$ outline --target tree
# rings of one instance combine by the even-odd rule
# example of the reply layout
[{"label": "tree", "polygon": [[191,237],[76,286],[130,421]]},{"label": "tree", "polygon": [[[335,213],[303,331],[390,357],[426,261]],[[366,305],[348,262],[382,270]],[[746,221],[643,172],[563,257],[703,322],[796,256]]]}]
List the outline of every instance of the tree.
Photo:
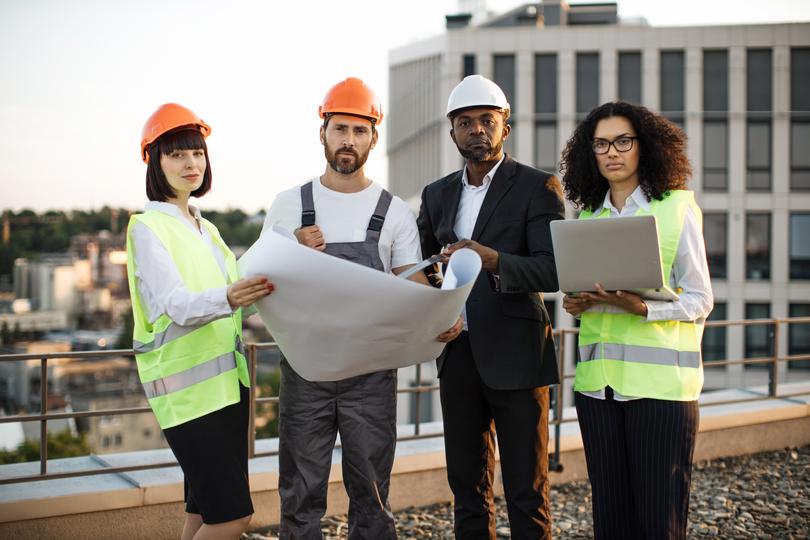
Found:
[{"label": "tree", "polygon": [[[56,434],[48,433],[47,446],[48,459],[54,459],[83,456],[90,454],[90,449],[84,434],[74,435],[66,430]],[[40,460],[40,445],[38,440],[27,439],[14,450],[0,450],[0,464],[32,462]]]}]

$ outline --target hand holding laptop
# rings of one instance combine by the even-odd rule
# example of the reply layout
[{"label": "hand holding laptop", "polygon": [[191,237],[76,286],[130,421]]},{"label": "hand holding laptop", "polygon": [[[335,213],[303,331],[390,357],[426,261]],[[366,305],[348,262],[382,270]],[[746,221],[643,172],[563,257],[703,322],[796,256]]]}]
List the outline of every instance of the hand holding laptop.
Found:
[{"label": "hand holding laptop", "polygon": [[[655,215],[646,215],[608,219],[570,220],[554,220],[550,226],[560,289],[565,293],[581,295],[587,290],[592,295],[597,295],[594,285],[597,281],[603,290],[620,291],[653,300],[677,300],[679,296],[664,279]],[[638,304],[619,297],[613,293],[605,293],[613,296],[601,296],[599,301],[619,302],[629,307],[638,308]]]},{"label": "hand holding laptop", "polygon": [[563,299],[563,307],[570,314],[576,317],[594,305],[600,303],[605,303],[634,314],[644,317],[647,315],[647,306],[643,299],[638,295],[631,292],[621,290],[613,292],[605,291],[601,284],[595,282],[595,292],[585,292],[579,293],[575,296],[566,295]]}]

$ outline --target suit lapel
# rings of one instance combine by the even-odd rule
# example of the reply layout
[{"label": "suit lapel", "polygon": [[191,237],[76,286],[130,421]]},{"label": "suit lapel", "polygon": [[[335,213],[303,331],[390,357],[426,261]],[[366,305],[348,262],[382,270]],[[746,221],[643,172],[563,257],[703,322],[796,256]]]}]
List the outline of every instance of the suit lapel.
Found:
[{"label": "suit lapel", "polygon": [[497,171],[495,176],[492,180],[486,194],[474,226],[472,236],[472,240],[477,241],[487,223],[500,201],[511,188],[514,183],[513,177],[516,170],[516,163],[508,156],[506,156]]},{"label": "suit lapel", "polygon": [[442,192],[441,199],[444,210],[442,213],[442,220],[438,228],[439,231],[447,231],[451,243],[458,241],[454,229],[457,214],[459,205],[462,187],[462,179],[463,168],[458,174],[443,187]]}]

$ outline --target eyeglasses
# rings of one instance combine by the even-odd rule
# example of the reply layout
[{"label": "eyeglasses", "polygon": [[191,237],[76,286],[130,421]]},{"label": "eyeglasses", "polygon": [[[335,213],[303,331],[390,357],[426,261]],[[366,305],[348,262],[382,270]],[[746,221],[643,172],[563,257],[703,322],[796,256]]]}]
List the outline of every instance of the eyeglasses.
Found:
[{"label": "eyeglasses", "polygon": [[592,140],[592,149],[595,154],[600,155],[606,154],[609,150],[611,145],[619,152],[623,153],[627,152],[633,148],[633,141],[639,137],[622,136],[611,141],[600,139]]}]

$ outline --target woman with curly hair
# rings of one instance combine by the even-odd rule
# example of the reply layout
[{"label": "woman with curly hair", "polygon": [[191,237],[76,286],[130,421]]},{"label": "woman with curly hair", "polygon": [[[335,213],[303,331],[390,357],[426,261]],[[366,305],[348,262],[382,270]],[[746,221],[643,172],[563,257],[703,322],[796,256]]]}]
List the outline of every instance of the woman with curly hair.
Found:
[{"label": "woman with curly hair", "polygon": [[702,215],[692,192],[685,189],[692,168],[685,154],[686,136],[675,124],[643,107],[620,101],[598,106],[579,124],[562,154],[563,183],[568,198],[581,210],[580,219],[611,219],[637,215],[656,216],[664,277],[673,289],[680,292],[678,301],[650,301],[628,291],[607,291],[597,282],[593,291],[564,296],[563,306],[571,314],[580,318],[579,351],[574,387],[576,405],[593,495],[595,538],[685,538],[692,462],[699,417],[697,401],[703,382],[700,346],[704,321],[714,304],[702,232]]}]

